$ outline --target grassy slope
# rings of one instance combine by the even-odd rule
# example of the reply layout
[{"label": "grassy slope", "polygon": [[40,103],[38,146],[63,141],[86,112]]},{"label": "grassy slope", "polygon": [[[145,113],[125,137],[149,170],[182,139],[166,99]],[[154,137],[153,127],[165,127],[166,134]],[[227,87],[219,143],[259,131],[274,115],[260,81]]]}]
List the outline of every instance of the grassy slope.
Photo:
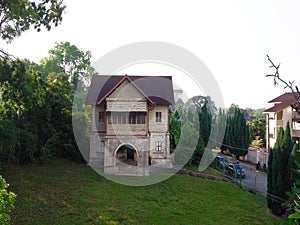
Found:
[{"label": "grassy slope", "polygon": [[13,224],[117,224],[282,224],[284,219],[279,219],[270,214],[263,203],[259,202],[248,193],[229,183],[218,182],[177,175],[161,183],[143,187],[133,187],[120,185],[104,179],[87,166],[73,163],[66,160],[59,160],[40,165],[14,166],[7,172],[3,174],[5,179],[10,183],[10,187],[17,195],[16,208],[12,216]]}]

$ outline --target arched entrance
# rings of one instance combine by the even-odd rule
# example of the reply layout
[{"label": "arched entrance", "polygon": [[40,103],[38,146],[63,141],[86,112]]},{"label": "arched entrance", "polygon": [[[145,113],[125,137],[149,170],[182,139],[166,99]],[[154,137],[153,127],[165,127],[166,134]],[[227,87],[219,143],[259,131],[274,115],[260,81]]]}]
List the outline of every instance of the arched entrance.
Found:
[{"label": "arched entrance", "polygon": [[117,151],[116,154],[117,163],[115,164],[125,163],[125,164],[137,166],[137,152],[134,148],[133,146],[127,144],[123,144],[125,145],[120,146]]}]

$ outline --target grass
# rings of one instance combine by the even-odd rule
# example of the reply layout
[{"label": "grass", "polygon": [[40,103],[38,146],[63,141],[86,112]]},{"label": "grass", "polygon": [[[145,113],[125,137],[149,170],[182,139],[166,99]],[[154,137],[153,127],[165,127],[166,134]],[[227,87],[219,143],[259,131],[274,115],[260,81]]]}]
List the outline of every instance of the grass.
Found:
[{"label": "grass", "polygon": [[282,218],[278,218],[269,213],[266,207],[262,202],[258,201],[249,193],[242,190],[230,183],[209,180],[180,175],[176,175],[165,181],[157,184],[141,187],[125,186],[111,182],[100,176],[87,166],[78,164],[65,160],[56,160],[41,165],[33,164],[24,166],[14,165],[6,172],[2,174],[10,185],[10,190],[14,191],[17,195],[16,207],[12,215],[12,224],[31,225],[40,224],[44,225],[51,224],[148,224],[276,224],[284,224],[287,222]]}]

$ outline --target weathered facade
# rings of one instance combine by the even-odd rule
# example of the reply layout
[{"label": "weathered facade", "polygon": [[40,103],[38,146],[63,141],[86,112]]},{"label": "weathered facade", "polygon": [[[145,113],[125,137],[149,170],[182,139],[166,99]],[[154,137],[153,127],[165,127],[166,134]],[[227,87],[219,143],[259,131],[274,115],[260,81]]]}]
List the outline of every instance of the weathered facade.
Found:
[{"label": "weathered facade", "polygon": [[90,156],[89,163],[93,166],[103,167],[106,174],[129,175],[149,175],[149,167],[157,167],[172,168],[172,163],[170,157],[170,151],[168,123],[169,106],[174,104],[173,89],[171,77],[137,76],[126,76],[94,76],[86,100],[86,104],[91,105],[92,109],[91,118],[92,122],[90,136]]}]

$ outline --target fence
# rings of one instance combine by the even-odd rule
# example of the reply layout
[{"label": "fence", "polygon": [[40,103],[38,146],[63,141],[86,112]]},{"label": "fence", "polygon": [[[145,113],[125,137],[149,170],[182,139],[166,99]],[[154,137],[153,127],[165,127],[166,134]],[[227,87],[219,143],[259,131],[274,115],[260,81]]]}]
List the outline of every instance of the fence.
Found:
[{"label": "fence", "polygon": [[260,162],[260,165],[263,166],[265,164],[267,167],[268,157],[268,152],[265,151],[265,149],[262,149],[250,148],[248,149],[248,153],[245,157],[245,161],[248,161],[255,164],[258,162]]}]

